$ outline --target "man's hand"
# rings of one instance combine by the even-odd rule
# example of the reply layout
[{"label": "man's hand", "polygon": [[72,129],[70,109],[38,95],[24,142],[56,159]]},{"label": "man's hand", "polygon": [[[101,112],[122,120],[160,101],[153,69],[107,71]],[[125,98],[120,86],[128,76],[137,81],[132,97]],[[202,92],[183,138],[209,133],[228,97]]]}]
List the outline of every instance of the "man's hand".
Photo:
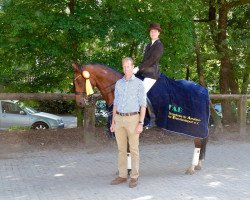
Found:
[{"label": "man's hand", "polygon": [[138,66],[137,68],[136,66],[133,70],[133,74],[136,74],[139,70]]},{"label": "man's hand", "polygon": [[111,125],[110,130],[112,133],[115,132],[115,122],[113,120]]},{"label": "man's hand", "polygon": [[136,133],[139,134],[143,131],[143,125],[142,124],[138,124],[136,129]]}]

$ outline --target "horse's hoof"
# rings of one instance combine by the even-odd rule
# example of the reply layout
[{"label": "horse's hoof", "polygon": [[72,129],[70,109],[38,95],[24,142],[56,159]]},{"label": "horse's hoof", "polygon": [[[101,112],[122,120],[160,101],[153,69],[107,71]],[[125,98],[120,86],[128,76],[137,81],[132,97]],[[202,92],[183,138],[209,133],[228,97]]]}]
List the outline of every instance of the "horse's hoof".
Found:
[{"label": "horse's hoof", "polygon": [[191,167],[187,169],[185,173],[185,174],[189,175],[193,175],[195,172],[195,170]]},{"label": "horse's hoof", "polygon": [[195,165],[195,170],[201,170],[203,168],[199,165],[197,165],[196,167]]}]

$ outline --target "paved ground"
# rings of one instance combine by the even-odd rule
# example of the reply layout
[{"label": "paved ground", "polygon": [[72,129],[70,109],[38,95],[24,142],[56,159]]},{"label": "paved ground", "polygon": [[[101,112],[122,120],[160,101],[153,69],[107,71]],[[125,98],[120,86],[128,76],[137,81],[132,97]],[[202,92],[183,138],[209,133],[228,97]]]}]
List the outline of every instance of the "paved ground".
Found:
[{"label": "paved ground", "polygon": [[175,200],[196,200],[200,199],[209,200],[250,199],[250,141],[237,141],[215,142],[209,143],[207,149],[207,155],[203,170],[193,175],[185,175],[184,171],[191,162],[193,150],[193,146],[191,141],[183,141],[175,144],[151,144],[143,143],[140,150],[141,154],[140,178],[138,187],[131,189],[125,184],[114,186],[109,185],[110,181],[115,177],[116,167],[116,147],[114,142],[105,147],[97,149],[85,148],[73,148],[39,149],[33,148],[28,151],[23,151],[21,146],[18,152],[13,151],[0,151],[0,200],[93,200],[161,200]]}]

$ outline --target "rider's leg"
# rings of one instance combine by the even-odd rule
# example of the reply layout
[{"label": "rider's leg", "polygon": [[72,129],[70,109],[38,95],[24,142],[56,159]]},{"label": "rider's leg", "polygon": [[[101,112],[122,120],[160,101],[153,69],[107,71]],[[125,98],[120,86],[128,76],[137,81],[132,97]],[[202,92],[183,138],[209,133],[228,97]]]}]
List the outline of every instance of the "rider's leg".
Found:
[{"label": "rider's leg", "polygon": [[145,90],[146,94],[148,92],[155,83],[157,81],[154,79],[148,78],[144,78],[143,83]]},{"label": "rider's leg", "polygon": [[[147,105],[148,111],[150,118],[150,123],[149,125],[150,127],[155,126],[155,116],[152,105],[148,97],[147,99]],[[143,83],[145,90],[146,94],[148,92],[155,83],[157,81],[154,79],[148,78],[144,78]]]},{"label": "rider's leg", "polygon": [[156,118],[154,112],[151,102],[148,97],[147,100],[147,107],[150,118],[149,128],[150,127],[151,127],[155,126],[155,122]]}]

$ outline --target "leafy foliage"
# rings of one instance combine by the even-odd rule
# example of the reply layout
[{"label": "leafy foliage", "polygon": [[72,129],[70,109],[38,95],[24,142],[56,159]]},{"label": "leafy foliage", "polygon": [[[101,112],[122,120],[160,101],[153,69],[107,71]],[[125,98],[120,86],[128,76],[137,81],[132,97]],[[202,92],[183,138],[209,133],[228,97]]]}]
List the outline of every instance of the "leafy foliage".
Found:
[{"label": "leafy foliage", "polygon": [[[0,33],[0,91],[11,92],[72,92],[72,74],[71,63],[76,60],[81,64],[93,62],[106,64],[121,71],[121,59],[125,56],[132,56],[138,66],[142,58],[144,47],[149,41],[147,29],[150,22],[159,22],[163,30],[160,36],[165,48],[164,54],[161,60],[161,71],[170,77],[180,79],[185,77],[187,68],[191,71],[190,79],[197,81],[198,77],[196,71],[196,57],[194,49],[195,43],[199,43],[201,47],[202,61],[207,84],[213,87],[214,91],[218,91],[219,84],[218,79],[219,66],[218,61],[219,56],[214,49],[208,23],[193,23],[194,18],[200,19],[208,17],[208,6],[206,1],[200,2],[192,0],[107,0],[98,1],[88,0],[74,0],[73,11],[68,8],[70,0],[57,1],[53,0],[0,0],[0,22],[1,26]],[[249,37],[248,25],[249,5],[236,7],[232,10],[228,28],[229,38],[227,42],[230,46],[232,59],[235,67],[235,72],[239,81],[242,82],[243,72],[247,65],[247,60]]]}]

